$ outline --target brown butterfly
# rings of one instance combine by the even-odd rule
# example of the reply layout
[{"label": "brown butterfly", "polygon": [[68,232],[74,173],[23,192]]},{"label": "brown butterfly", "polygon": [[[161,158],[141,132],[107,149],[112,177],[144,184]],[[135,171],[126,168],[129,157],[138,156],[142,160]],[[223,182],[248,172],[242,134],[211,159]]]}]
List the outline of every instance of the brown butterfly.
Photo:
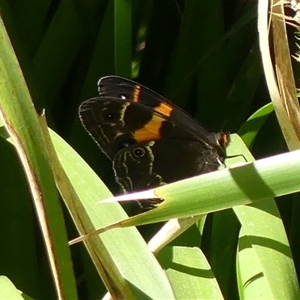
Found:
[{"label": "brown butterfly", "polygon": [[100,79],[98,83],[99,96],[85,101],[79,106],[79,114],[82,124],[99,146],[102,151],[112,162],[116,180],[125,191],[137,191],[155,187],[164,184],[205,173],[217,170],[219,166],[223,164],[226,154],[225,150],[229,142],[229,133],[211,133],[205,130],[195,119],[160,95],[142,85],[130,80],[115,76],[107,76]]}]

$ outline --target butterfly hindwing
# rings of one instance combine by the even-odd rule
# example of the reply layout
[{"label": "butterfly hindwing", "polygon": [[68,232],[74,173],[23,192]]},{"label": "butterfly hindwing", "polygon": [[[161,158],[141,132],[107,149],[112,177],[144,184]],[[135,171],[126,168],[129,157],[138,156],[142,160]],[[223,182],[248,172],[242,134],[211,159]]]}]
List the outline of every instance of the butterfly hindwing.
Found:
[{"label": "butterfly hindwing", "polygon": [[119,151],[116,155],[113,161],[113,168],[115,173],[115,177],[118,183],[127,191],[138,191],[156,187],[163,184],[177,181],[182,179],[217,170],[220,164],[217,157],[208,150],[200,147],[198,141],[183,141],[179,139],[171,139],[167,141],[161,140],[141,143],[131,145]]}]

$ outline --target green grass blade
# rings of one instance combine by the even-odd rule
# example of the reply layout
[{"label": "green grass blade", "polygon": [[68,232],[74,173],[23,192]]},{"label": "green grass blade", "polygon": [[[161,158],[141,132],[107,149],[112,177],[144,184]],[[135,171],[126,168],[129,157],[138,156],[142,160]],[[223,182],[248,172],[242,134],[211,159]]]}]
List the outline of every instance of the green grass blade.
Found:
[{"label": "green grass blade", "polygon": [[65,227],[60,204],[55,184],[49,163],[42,133],[39,126],[38,119],[29,95],[21,70],[6,32],[4,25],[1,20],[0,27],[0,37],[2,42],[0,44],[0,110],[7,130],[11,136],[26,174],[36,211],[39,217],[40,224],[44,237],[48,255],[53,274],[57,294],[61,297],[71,298],[76,299],[77,295],[75,285],[75,281],[71,268],[66,267],[66,263],[70,263],[71,259],[66,236]]}]

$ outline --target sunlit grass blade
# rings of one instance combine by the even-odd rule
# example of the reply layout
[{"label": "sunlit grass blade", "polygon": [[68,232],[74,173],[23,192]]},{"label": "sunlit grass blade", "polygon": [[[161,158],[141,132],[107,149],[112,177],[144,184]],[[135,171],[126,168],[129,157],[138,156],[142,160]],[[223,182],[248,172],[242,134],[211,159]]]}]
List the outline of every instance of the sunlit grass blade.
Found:
[{"label": "sunlit grass blade", "polygon": [[24,169],[32,196],[33,201],[39,220],[45,243],[53,277],[56,287],[56,292],[59,297],[76,299],[77,295],[75,284],[75,280],[71,268],[66,268],[66,262],[71,263],[71,258],[67,242],[64,220],[54,180],[48,159],[43,137],[38,121],[38,119],[19,65],[8,37],[2,20],[0,23],[0,35],[1,39],[0,48],[0,105],[1,115],[7,130],[12,139]]}]

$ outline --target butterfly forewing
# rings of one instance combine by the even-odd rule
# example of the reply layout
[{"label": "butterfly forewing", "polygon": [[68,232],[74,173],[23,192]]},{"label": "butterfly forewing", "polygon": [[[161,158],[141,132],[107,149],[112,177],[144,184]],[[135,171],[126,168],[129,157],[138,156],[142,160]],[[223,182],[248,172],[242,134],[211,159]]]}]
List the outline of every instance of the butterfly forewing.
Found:
[{"label": "butterfly forewing", "polygon": [[210,133],[199,124],[196,120],[192,118],[184,111],[159,94],[144,86],[133,81],[117,76],[107,76],[101,78],[98,83],[98,90],[101,97],[116,97],[125,101],[137,102],[163,115],[167,119],[171,119],[176,125],[185,129],[194,139],[198,139],[207,144],[215,143],[216,139],[214,133]]}]

